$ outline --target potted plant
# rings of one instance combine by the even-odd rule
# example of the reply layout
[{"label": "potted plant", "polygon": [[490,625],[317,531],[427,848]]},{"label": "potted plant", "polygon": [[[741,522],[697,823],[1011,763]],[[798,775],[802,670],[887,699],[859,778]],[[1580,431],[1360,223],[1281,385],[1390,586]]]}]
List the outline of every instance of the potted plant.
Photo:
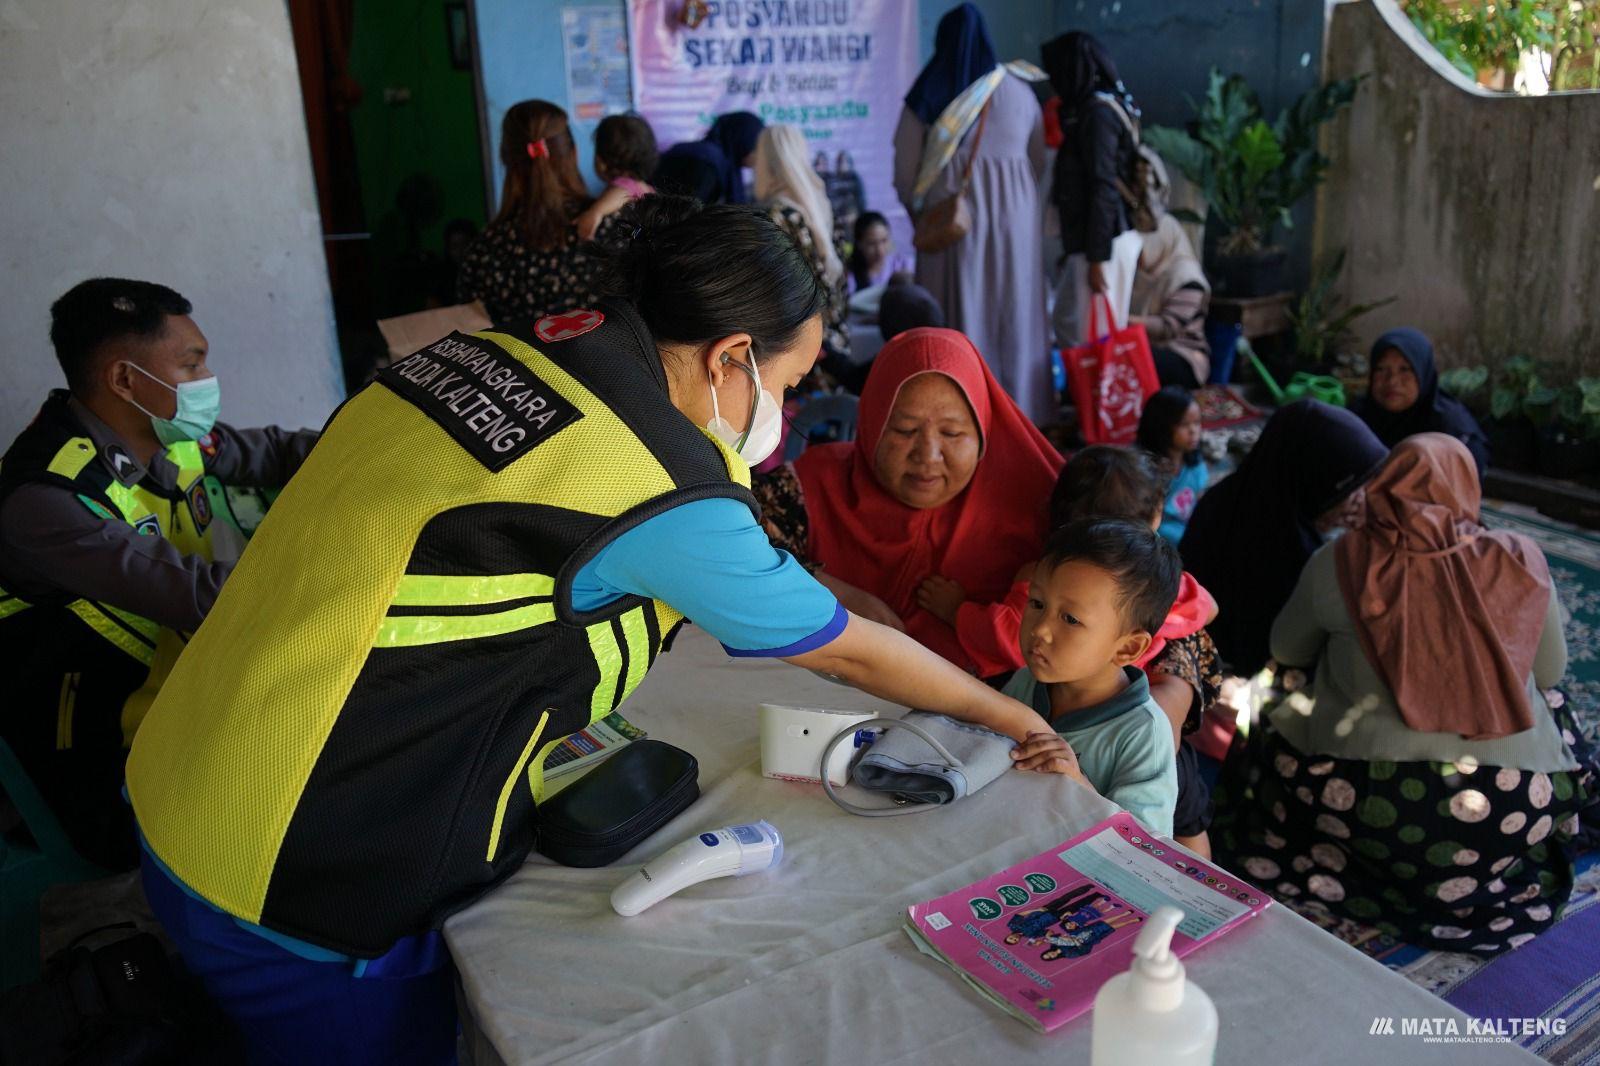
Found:
[{"label": "potted plant", "polygon": [[1555,390],[1546,387],[1533,360],[1525,356],[1516,356],[1508,359],[1490,375],[1489,417],[1483,424],[1495,465],[1530,471],[1537,465],[1538,437],[1536,425],[1546,420],[1554,406]]},{"label": "potted plant", "polygon": [[1544,425],[1538,430],[1538,470],[1547,477],[1574,479],[1600,467],[1600,404],[1600,378],[1585,377],[1558,389]]},{"label": "potted plant", "polygon": [[1345,263],[1345,253],[1342,249],[1313,276],[1312,283],[1287,312],[1291,327],[1291,344],[1298,368],[1321,374],[1331,374],[1364,387],[1367,370],[1365,358],[1351,347],[1354,338],[1350,328],[1355,319],[1395,301],[1395,296],[1369,303],[1345,306],[1344,298],[1332,291]]},{"label": "potted plant", "polygon": [[[1276,224],[1292,227],[1291,208],[1323,180],[1329,160],[1316,149],[1317,128],[1353,100],[1360,79],[1347,79],[1309,90],[1269,124],[1254,92],[1240,74],[1225,77],[1213,67],[1204,100],[1194,106],[1196,113],[1190,132],[1156,125],[1145,130],[1142,139],[1200,188],[1223,231],[1207,238],[1207,269],[1216,295],[1235,297],[1268,295],[1284,289],[1285,250],[1269,243]],[[1173,212],[1188,221],[1201,221],[1193,212]]]},{"label": "potted plant", "polygon": [[1490,377],[1488,369],[1480,365],[1449,368],[1441,373],[1439,382],[1441,389],[1463,403],[1481,423],[1489,416],[1488,391],[1487,387]]}]

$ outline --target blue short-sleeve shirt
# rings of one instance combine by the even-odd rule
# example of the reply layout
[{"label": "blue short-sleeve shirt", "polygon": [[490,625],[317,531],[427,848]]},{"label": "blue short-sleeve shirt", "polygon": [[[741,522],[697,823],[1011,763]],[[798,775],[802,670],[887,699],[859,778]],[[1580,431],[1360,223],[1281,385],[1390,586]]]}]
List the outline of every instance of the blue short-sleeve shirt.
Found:
[{"label": "blue short-sleeve shirt", "polygon": [[718,639],[732,656],[789,657],[819,648],[835,639],[844,629],[849,615],[830,592],[816,581],[789,553],[775,549],[747,506],[733,499],[715,498],[685,503],[646,521],[616,538],[577,573],[572,586],[573,608],[579,611],[596,610],[628,594],[662,600]]}]

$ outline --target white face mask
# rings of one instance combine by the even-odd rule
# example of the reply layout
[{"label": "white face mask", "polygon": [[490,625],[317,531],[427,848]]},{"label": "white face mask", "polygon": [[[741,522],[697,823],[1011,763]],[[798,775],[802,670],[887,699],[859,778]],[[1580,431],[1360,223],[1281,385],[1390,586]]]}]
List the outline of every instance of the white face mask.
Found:
[{"label": "white face mask", "polygon": [[753,358],[749,366],[734,361],[724,354],[723,364],[737,367],[752,377],[757,393],[747,429],[742,433],[735,429],[720,413],[716,388],[711,384],[711,394],[714,418],[704,428],[737,452],[748,465],[754,466],[762,462],[777,448],[782,436],[782,418],[780,405],[761,385],[760,375]]}]

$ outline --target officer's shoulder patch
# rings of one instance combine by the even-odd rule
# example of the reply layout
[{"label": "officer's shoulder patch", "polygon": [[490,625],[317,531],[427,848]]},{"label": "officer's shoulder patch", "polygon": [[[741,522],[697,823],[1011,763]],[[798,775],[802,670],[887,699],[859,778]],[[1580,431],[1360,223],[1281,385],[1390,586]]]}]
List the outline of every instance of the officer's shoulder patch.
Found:
[{"label": "officer's shoulder patch", "polygon": [[138,463],[117,443],[107,443],[102,450],[102,455],[117,481],[127,483],[139,470]]},{"label": "officer's shoulder patch", "polygon": [[213,513],[205,477],[197,478],[187,493],[191,512],[199,531],[203,534],[212,521]]},{"label": "officer's shoulder patch", "polygon": [[534,332],[538,339],[547,342],[556,342],[570,340],[596,330],[606,319],[601,311],[593,309],[578,309],[569,312],[547,315],[537,320],[534,326]]},{"label": "officer's shoulder patch", "polygon": [[497,472],[581,416],[582,412],[529,368],[491,342],[456,332],[378,372],[377,380],[424,412],[490,471]]},{"label": "officer's shoulder patch", "polygon": [[148,536],[161,536],[161,530],[158,518],[153,514],[147,514],[138,519],[134,524],[134,529],[138,534]]}]

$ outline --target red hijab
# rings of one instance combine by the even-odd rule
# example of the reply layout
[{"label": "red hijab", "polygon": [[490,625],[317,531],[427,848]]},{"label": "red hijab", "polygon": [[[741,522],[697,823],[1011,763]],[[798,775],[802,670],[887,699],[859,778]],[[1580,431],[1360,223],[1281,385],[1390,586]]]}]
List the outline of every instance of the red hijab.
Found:
[{"label": "red hijab", "polygon": [[[994,602],[1004,598],[1019,567],[1039,556],[1047,525],[1046,506],[1063,459],[998,384],[969,338],[954,330],[924,327],[904,332],[885,345],[873,365],[861,397],[855,442],[809,447],[794,464],[803,489],[810,530],[809,553],[828,573],[879,597],[901,616],[911,636],[952,662],[972,668],[951,626],[916,606],[916,589],[932,573],[959,582],[971,601]],[[875,455],[886,425],[905,382],[926,372],[943,374],[956,384],[968,402],[981,436],[982,450],[970,483],[952,500],[939,508],[919,509],[903,504],[880,484],[874,472]]]},{"label": "red hijab", "polygon": [[1366,489],[1367,516],[1364,525],[1343,535],[1335,547],[1339,585],[1364,652],[1392,692],[1403,719],[1412,729],[1486,739],[1521,732],[1534,724],[1526,687],[1541,636],[1552,590],[1547,563],[1537,546],[1523,535],[1486,529],[1479,520],[1481,493],[1473,454],[1454,436],[1423,432],[1400,441]]}]

